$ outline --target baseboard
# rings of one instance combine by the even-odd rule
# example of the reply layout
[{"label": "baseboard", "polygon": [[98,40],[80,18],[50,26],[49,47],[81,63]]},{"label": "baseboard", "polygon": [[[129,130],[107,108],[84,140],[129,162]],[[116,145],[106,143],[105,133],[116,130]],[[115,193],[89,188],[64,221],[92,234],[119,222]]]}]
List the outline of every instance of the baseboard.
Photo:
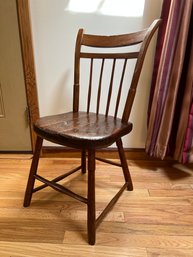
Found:
[{"label": "baseboard", "polygon": [[[44,146],[42,150],[42,157],[61,158],[79,158],[80,156],[80,151],[66,147],[50,146]],[[156,160],[156,159],[149,156],[145,153],[145,149],[139,148],[126,148],[125,150],[126,158],[129,160]],[[115,159],[119,158],[118,155],[117,148],[106,148],[108,149],[97,150],[97,156],[100,157],[111,159]]]}]

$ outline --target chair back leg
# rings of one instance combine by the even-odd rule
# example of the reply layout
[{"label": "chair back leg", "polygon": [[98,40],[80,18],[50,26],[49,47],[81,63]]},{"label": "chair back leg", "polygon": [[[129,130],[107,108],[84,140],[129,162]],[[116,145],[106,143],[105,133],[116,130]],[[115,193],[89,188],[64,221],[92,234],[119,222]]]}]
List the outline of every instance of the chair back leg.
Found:
[{"label": "chair back leg", "polygon": [[82,173],[86,173],[86,151],[84,148],[81,153],[81,163]]},{"label": "chair back leg", "polygon": [[35,179],[34,175],[37,173],[37,169],[39,161],[39,159],[41,151],[43,140],[42,138],[38,137],[37,138],[35,147],[35,151],[33,157],[30,171],[27,185],[25,194],[23,206],[26,207],[28,207],[30,205],[33,191]]},{"label": "chair back leg", "polygon": [[133,185],[131,177],[127,163],[124,150],[123,147],[122,140],[120,139],[116,142],[118,149],[119,156],[121,163],[123,172],[125,180],[127,183],[127,190],[132,191],[133,189]]}]

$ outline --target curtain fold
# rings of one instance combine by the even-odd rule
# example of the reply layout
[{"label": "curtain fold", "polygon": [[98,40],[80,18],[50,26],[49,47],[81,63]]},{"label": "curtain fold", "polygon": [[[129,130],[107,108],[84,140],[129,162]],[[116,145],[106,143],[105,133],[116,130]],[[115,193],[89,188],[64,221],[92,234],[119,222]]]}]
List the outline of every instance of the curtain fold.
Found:
[{"label": "curtain fold", "polygon": [[[190,50],[191,51],[187,51],[187,59],[186,57],[187,68],[185,65],[185,71],[184,71],[186,75],[185,82],[185,91],[183,101],[183,108],[180,116],[180,120],[177,133],[177,139],[178,139],[176,143],[177,146],[174,153],[174,158],[177,160],[181,160],[183,164],[184,163],[193,162],[193,34],[192,31],[190,35],[191,39],[191,47],[186,49]],[[192,14],[192,25],[193,23],[193,12]]]},{"label": "curtain fold", "polygon": [[193,128],[193,120],[192,103],[193,77],[192,73],[193,65],[192,51],[193,53],[192,36],[192,15],[193,0],[188,0],[184,1],[178,0],[164,0],[162,10],[162,24],[158,36],[152,81],[149,103],[148,118],[148,130],[146,144],[146,151],[149,155],[164,159],[165,156],[169,155],[181,162],[186,162],[190,161],[190,154],[192,146]]}]

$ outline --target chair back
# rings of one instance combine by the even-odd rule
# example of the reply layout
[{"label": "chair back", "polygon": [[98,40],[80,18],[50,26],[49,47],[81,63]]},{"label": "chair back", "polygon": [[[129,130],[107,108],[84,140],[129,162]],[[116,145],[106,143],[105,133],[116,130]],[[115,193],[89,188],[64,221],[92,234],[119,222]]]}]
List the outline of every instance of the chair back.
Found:
[{"label": "chair back", "polygon": [[[113,115],[116,119],[117,115],[122,118],[122,121],[128,121],[135,95],[137,86],[148,46],[153,35],[162,20],[157,19],[151,24],[149,28],[134,33],[118,35],[106,36],[84,34],[84,30],[80,29],[77,36],[75,53],[74,82],[73,105],[73,112],[79,112],[80,90],[87,91],[86,99],[82,99],[85,104],[86,101],[86,110],[88,114],[94,106],[94,111],[97,114],[101,113],[107,116],[109,115],[110,106],[112,106],[113,111]],[[132,78],[130,82],[126,81],[126,73],[132,73],[129,70],[130,67],[128,63],[129,58],[131,61],[135,60]],[[85,66],[88,65],[88,69],[84,73],[89,76],[81,81],[80,76],[81,66]],[[119,110],[121,101],[123,106],[122,110]],[[107,77],[108,74],[109,80]]]}]

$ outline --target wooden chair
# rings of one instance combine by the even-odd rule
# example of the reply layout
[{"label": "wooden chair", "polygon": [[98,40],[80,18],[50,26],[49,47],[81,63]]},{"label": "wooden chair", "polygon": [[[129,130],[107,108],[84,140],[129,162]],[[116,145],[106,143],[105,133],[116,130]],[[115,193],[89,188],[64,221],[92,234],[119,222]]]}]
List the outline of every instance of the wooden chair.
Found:
[{"label": "wooden chair", "polygon": [[[132,130],[132,123],[128,122],[139,78],[147,49],[151,39],[154,33],[160,24],[160,20],[155,20],[149,28],[135,33],[120,35],[104,36],[84,34],[83,28],[79,30],[77,37],[75,53],[74,80],[73,108],[72,112],[39,118],[34,125],[34,130],[37,135],[37,139],[24,200],[24,208],[30,205],[32,194],[48,186],[60,192],[68,195],[86,204],[87,204],[87,218],[88,240],[89,244],[95,245],[96,229],[109,210],[111,209],[125,189],[129,190],[133,190],[133,186],[123,148],[121,138]],[[71,147],[81,150],[81,162],[80,166],[67,173],[53,179],[49,180],[37,174],[37,168],[42,146],[43,139],[65,146]],[[110,202],[98,218],[96,218],[95,209],[95,159],[119,166],[122,168],[125,180],[124,184],[120,190]],[[88,161],[88,187],[87,198],[79,195],[66,188],[58,182],[75,172],[79,170],[86,174],[86,158]],[[81,59],[89,59],[90,63],[88,84],[87,105],[85,111],[79,111],[79,104],[80,100],[86,103],[85,98],[79,100],[80,74]],[[126,70],[128,59],[136,59],[136,62],[130,88],[128,88],[124,106],[121,116],[118,119],[119,107],[123,95],[122,90],[124,77]],[[95,153],[96,149],[100,149],[111,145],[116,142],[120,159],[120,163],[110,161],[95,157]],[[94,66],[101,66],[98,75],[98,84],[95,97],[92,98]],[[105,65],[112,61],[109,84],[103,83],[103,76],[105,72]],[[108,48],[118,49],[140,44],[139,51],[121,51],[107,52]],[[101,110],[101,100],[104,105],[104,97],[102,98],[102,86],[108,87],[107,99],[105,109],[103,104],[104,114]],[[120,74],[120,79],[118,85],[114,86],[114,75],[117,70]],[[91,106],[91,98],[96,100],[95,111],[90,112]],[[117,95],[114,102],[111,103],[113,91],[116,87]],[[43,185],[34,188],[35,179],[43,182]],[[110,109],[110,103],[114,108],[114,115],[109,115]],[[120,60],[123,67],[116,69],[116,66]],[[82,83],[81,88],[85,91],[86,86]],[[98,51],[92,51],[89,50],[97,47]],[[103,47],[105,50],[99,52]],[[84,50],[87,47],[89,51]],[[95,65],[96,61],[99,64]]]}]

